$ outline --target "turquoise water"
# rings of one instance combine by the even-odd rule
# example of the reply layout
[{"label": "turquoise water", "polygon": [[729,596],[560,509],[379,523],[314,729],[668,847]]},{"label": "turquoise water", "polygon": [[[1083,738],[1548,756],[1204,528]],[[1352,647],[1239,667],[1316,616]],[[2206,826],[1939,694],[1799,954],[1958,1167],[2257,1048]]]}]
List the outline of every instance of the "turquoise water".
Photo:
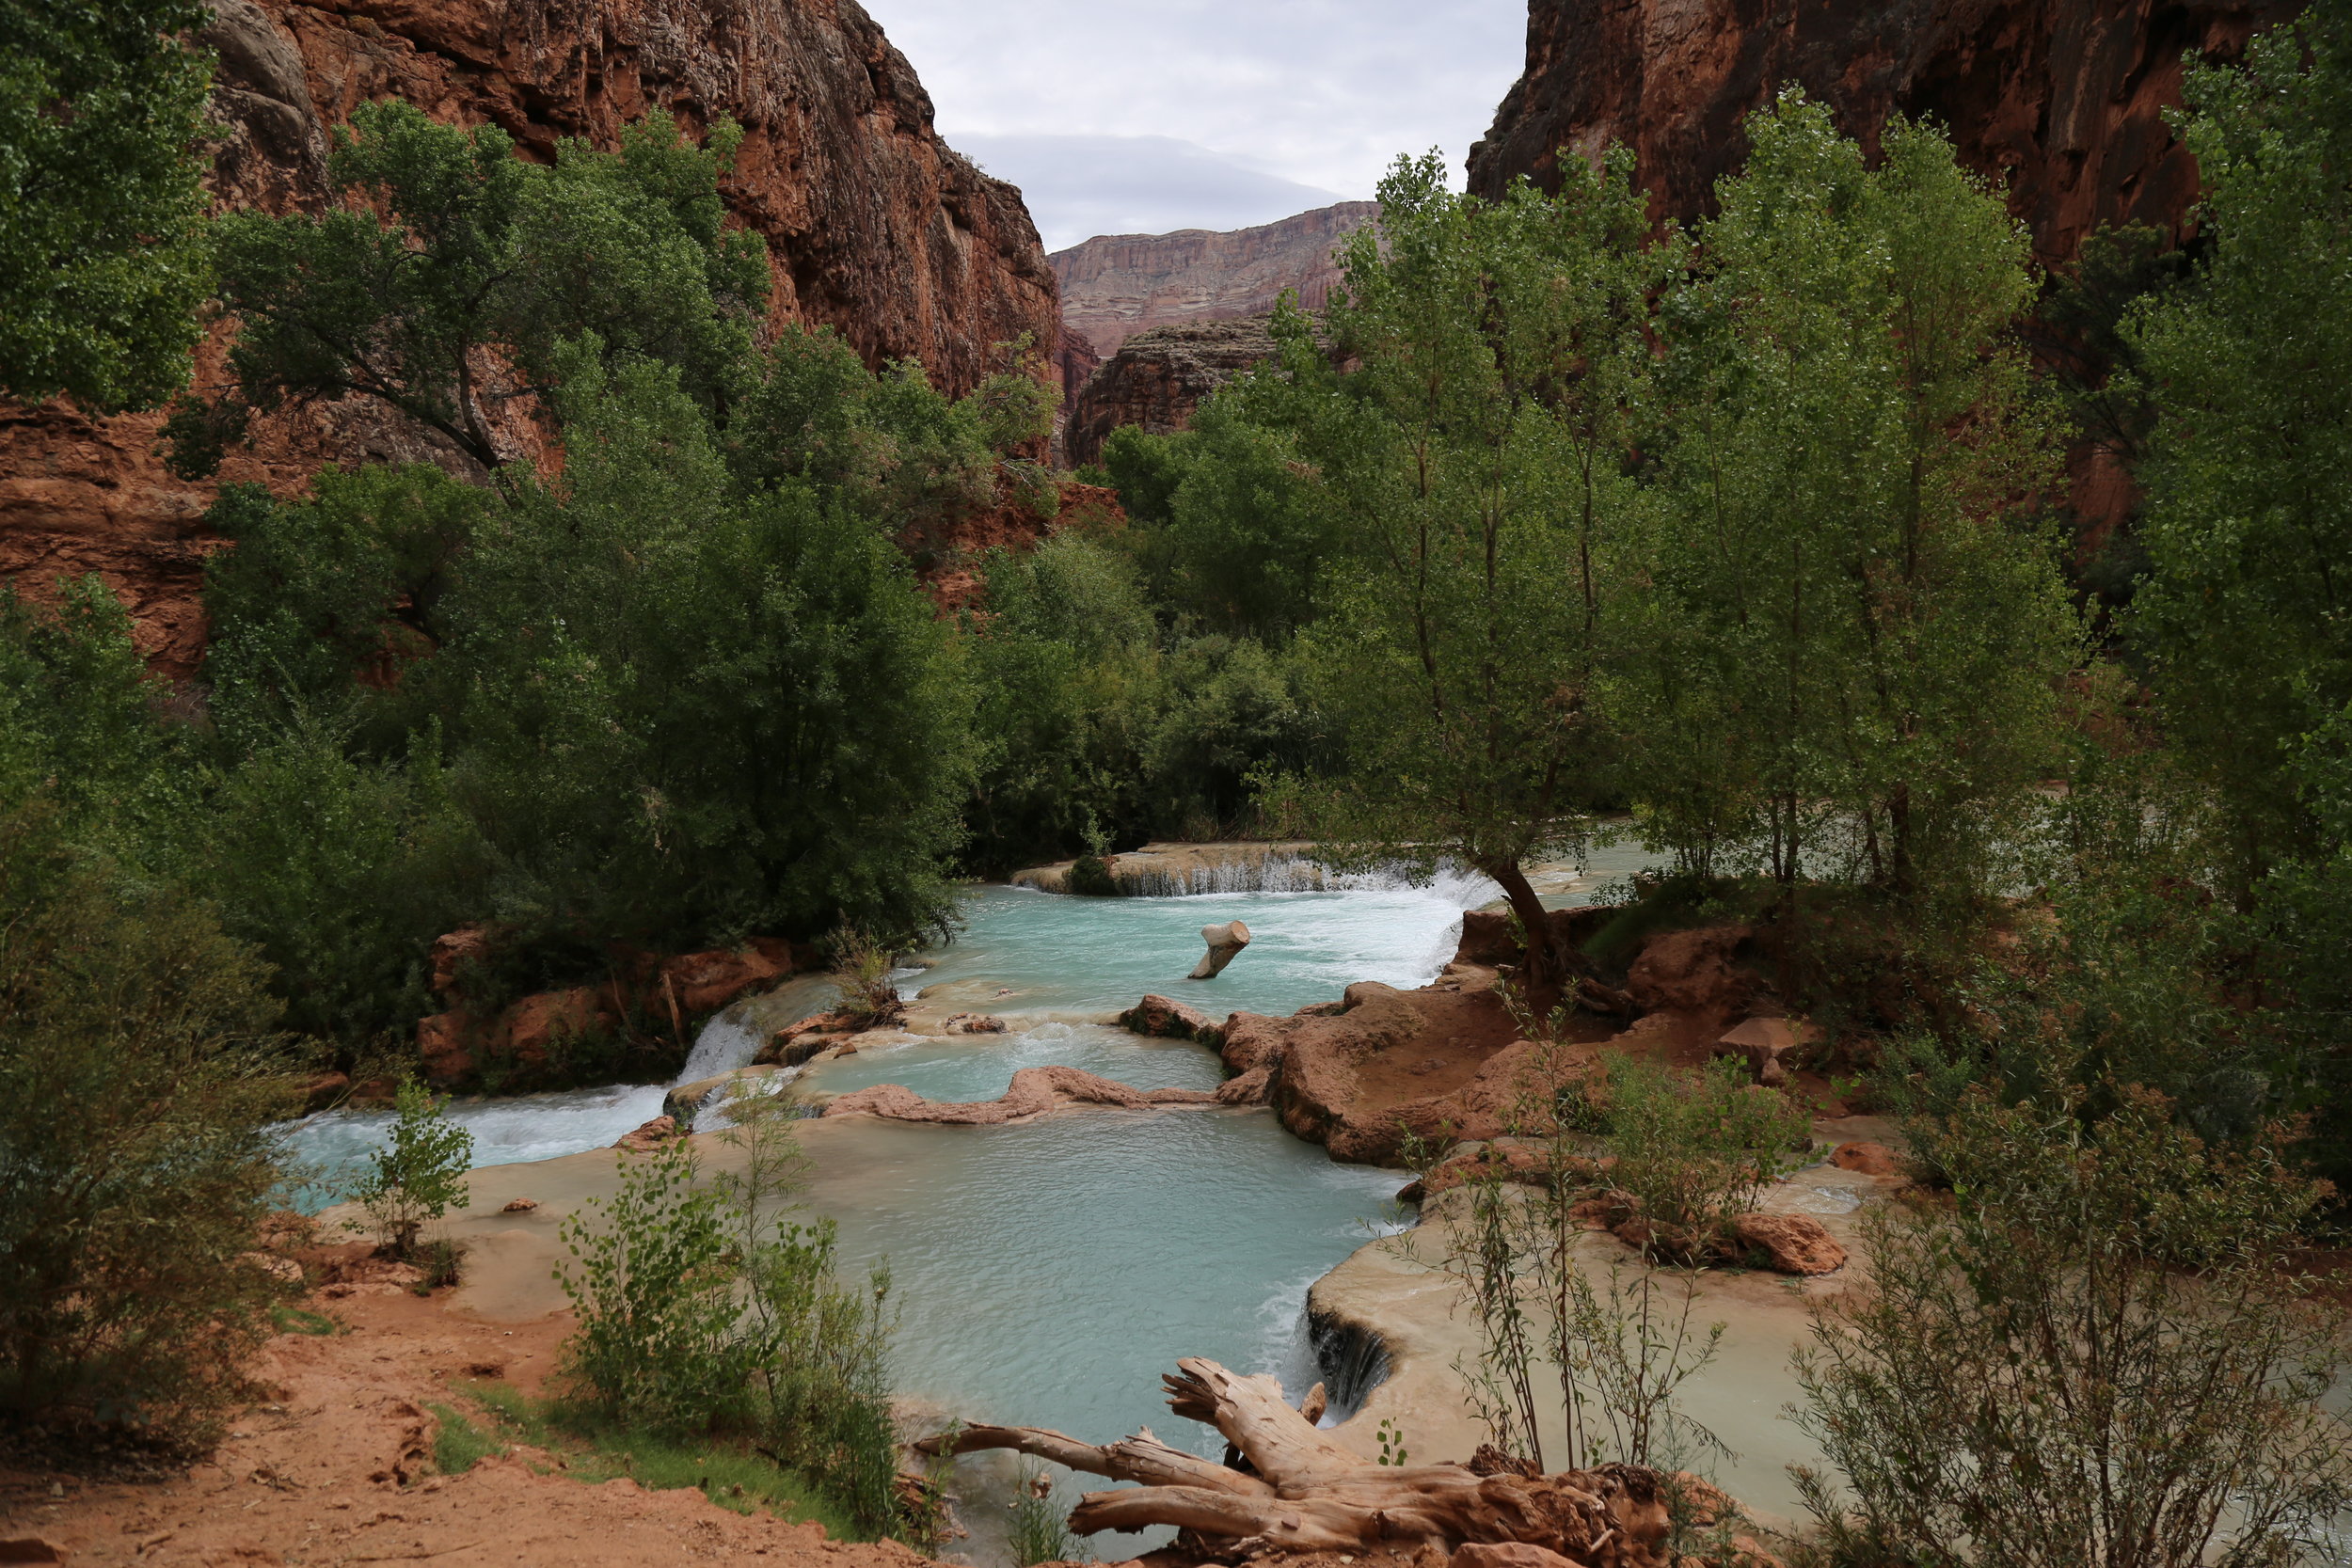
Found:
[{"label": "turquoise water", "polygon": [[1277,1373],[1295,1398],[1316,1379],[1303,1327],[1307,1287],[1387,1225],[1399,1173],[1340,1164],[1283,1132],[1269,1111],[1202,1110],[1141,1113],[1088,1110],[1008,1128],[956,1128],[845,1119],[808,1124],[803,1140],[817,1164],[810,1206],[839,1223],[844,1259],[855,1269],[886,1255],[904,1314],[895,1370],[899,1393],[966,1419],[1047,1427],[1099,1444],[1150,1426],[1168,1442],[1209,1455],[1222,1453],[1220,1437],[1167,1411],[1158,1380],[1181,1356],[1204,1355],[1242,1370]]},{"label": "turquoise water", "polygon": [[1111,1026],[1047,1022],[1017,1034],[911,1039],[893,1044],[862,1044],[856,1054],[814,1064],[800,1076],[795,1088],[834,1096],[885,1082],[901,1085],[927,1099],[943,1101],[987,1101],[1002,1096],[1020,1069],[1057,1065],[1071,1066],[1143,1089],[1168,1087],[1214,1090],[1224,1077],[1216,1053],[1191,1041],[1144,1039]]},{"label": "turquoise water", "polygon": [[[934,965],[918,982],[925,996],[938,995],[974,1010],[1096,1016],[1126,1008],[1150,991],[1169,995],[1218,1020],[1234,1009],[1280,1015],[1339,997],[1349,983],[1370,979],[1407,988],[1428,982],[1453,955],[1462,910],[1486,901],[1494,892],[1483,879],[1453,878],[1428,888],[1223,894],[1146,898],[1084,898],[993,885],[977,889],[962,906],[967,927],[957,941],[930,954]],[[1185,977],[1205,951],[1200,928],[1237,918],[1248,926],[1253,941],[1216,980],[1195,982]]]}]

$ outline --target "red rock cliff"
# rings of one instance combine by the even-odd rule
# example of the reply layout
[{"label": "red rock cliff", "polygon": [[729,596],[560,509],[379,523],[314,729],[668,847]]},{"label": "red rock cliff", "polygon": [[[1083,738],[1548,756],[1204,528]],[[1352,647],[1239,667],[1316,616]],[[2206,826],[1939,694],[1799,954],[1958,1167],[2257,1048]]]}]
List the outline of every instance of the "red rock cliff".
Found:
[{"label": "red rock cliff", "polygon": [[1083,336],[1096,355],[1108,358],[1136,333],[1171,323],[1233,319],[1270,311],[1284,289],[1295,289],[1307,309],[1321,309],[1339,276],[1331,252],[1346,235],[1377,214],[1375,202],[1344,202],[1263,226],[1225,232],[1192,230],[1163,234],[1096,237],[1048,258],[1060,283],[1062,322],[1069,331]]},{"label": "red rock cliff", "polygon": [[1559,147],[1590,155],[1615,140],[1637,151],[1641,179],[1665,214],[1688,219],[1708,210],[1714,181],[1737,168],[1746,151],[1740,119],[1791,80],[1832,106],[1844,129],[1869,144],[1891,111],[1938,119],[1972,167],[2002,176],[2045,264],[2066,262],[2099,224],[2143,223],[2179,233],[2197,191],[2195,165],[2163,121],[2163,111],[2180,105],[2184,51],[2233,59],[2252,31],[2301,10],[2296,0],[1917,0],[1895,6],[1870,0],[1531,0],[1526,70],[1470,157],[1470,189],[1493,197],[1520,173],[1549,184]]},{"label": "red rock cliff", "polygon": [[[285,211],[323,201],[326,128],[368,99],[404,97],[447,121],[499,124],[532,156],[548,157],[563,135],[609,144],[626,121],[665,112],[692,126],[731,114],[748,133],[727,196],[734,214],[771,244],[779,320],[831,325],[869,359],[919,358],[942,386],[960,392],[987,372],[989,344],[1027,333],[1049,355],[1058,340],[1055,279],[1017,189],[983,175],[934,134],[931,103],[909,63],[852,0],[222,0],[203,40],[221,54],[215,103],[228,128],[212,181],[221,201]],[[218,544],[199,524],[213,488],[172,481],[152,453],[159,415],[92,420],[55,404],[33,411],[0,404],[0,575],[40,595],[56,574],[99,571],[130,604],[142,645],[164,673],[186,676],[200,658],[204,631],[198,595],[203,557]],[[294,486],[326,462],[428,456],[423,442],[368,409],[336,406],[262,422],[252,452],[234,457],[221,477]],[[219,372],[218,342],[199,361],[199,377]]]}]

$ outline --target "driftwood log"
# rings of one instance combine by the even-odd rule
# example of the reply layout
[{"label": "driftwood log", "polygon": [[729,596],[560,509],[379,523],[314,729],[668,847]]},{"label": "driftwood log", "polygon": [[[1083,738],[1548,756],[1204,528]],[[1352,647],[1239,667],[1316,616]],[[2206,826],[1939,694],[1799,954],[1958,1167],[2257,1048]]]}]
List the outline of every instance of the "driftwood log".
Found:
[{"label": "driftwood log", "polygon": [[1175,1414],[1213,1425],[1227,1438],[1233,1462],[1223,1465],[1171,1448],[1148,1431],[1100,1448],[1042,1428],[969,1426],[916,1445],[932,1454],[1009,1449],[1080,1471],[1141,1484],[1134,1488],[1086,1494],[1070,1516],[1077,1534],[1174,1526],[1197,1538],[1207,1556],[1232,1560],[1275,1552],[1360,1551],[1387,1544],[1438,1545],[1522,1543],[1545,1547],[1585,1568],[1661,1568],[1664,1560],[1655,1548],[1669,1529],[1664,1477],[1620,1465],[1547,1476],[1522,1474],[1508,1466],[1442,1465],[1387,1468],[1328,1441],[1307,1416],[1287,1404],[1274,1377],[1235,1374],[1214,1361],[1186,1357],[1164,1382]]}]

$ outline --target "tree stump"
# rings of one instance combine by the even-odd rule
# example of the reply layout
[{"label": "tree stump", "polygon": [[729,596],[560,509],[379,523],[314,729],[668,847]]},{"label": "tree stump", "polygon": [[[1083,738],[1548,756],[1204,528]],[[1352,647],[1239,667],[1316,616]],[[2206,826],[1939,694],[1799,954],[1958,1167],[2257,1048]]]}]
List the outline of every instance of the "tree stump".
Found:
[{"label": "tree stump", "polygon": [[1244,922],[1237,920],[1206,926],[1200,931],[1208,951],[1187,977],[1196,981],[1215,978],[1251,940],[1249,931]]},{"label": "tree stump", "polygon": [[1667,1477],[1626,1465],[1529,1477],[1511,1465],[1383,1467],[1331,1442],[1300,1412],[1285,1403],[1276,1378],[1237,1374],[1208,1359],[1186,1358],[1164,1381],[1174,1413],[1216,1427],[1238,1457],[1227,1465],[1173,1449],[1146,1431],[1101,1448],[1043,1429],[975,1425],[916,1445],[933,1454],[1007,1449],[1138,1487],[1084,1495],[1070,1518],[1078,1534],[1173,1526],[1193,1534],[1210,1559],[1230,1561],[1278,1552],[1355,1552],[1391,1543],[1454,1547],[1468,1544],[1526,1543],[1556,1552],[1580,1568],[1666,1568],[1658,1547],[1668,1532]]}]

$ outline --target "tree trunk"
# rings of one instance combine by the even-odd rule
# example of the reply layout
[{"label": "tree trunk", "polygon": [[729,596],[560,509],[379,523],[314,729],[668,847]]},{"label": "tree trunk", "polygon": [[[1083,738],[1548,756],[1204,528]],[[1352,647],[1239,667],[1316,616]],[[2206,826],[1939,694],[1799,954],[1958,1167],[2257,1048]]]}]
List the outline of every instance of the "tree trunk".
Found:
[{"label": "tree trunk", "polygon": [[1100,1449],[1043,1429],[975,1426],[916,1445],[933,1454],[1003,1448],[1140,1486],[1085,1495],[1070,1517],[1078,1534],[1172,1526],[1196,1532],[1215,1557],[1229,1561],[1270,1552],[1353,1552],[1389,1543],[1431,1544],[1445,1549],[1467,1543],[1529,1543],[1559,1553],[1580,1568],[1665,1568],[1659,1547],[1668,1529],[1668,1478],[1640,1467],[1614,1465],[1547,1476],[1484,1474],[1458,1464],[1387,1468],[1340,1447],[1284,1402],[1274,1377],[1239,1375],[1212,1361],[1187,1357],[1164,1380],[1174,1413],[1216,1426],[1241,1457],[1231,1467],[1170,1448],[1146,1431]]},{"label": "tree trunk", "polygon": [[1556,942],[1549,914],[1517,861],[1501,861],[1478,868],[1500,885],[1525,935],[1525,956],[1521,977],[1526,1003],[1539,1016],[1546,1015],[1558,1003],[1572,974],[1584,967]]}]

